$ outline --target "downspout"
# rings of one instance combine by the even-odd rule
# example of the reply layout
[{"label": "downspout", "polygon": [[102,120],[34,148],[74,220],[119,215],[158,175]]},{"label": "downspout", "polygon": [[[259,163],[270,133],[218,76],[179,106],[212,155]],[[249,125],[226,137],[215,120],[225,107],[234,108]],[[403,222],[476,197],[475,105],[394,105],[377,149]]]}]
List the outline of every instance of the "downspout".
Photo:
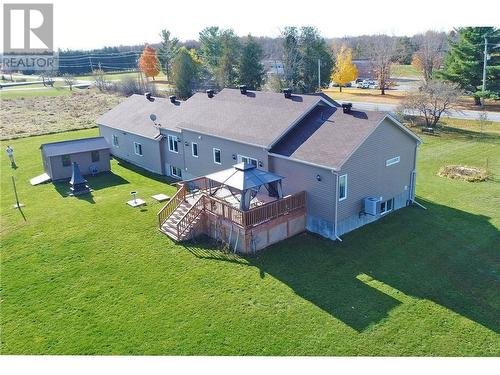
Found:
[{"label": "downspout", "polygon": [[410,197],[410,199],[409,199],[411,203],[416,205],[425,210],[427,210],[427,208],[415,200],[415,196],[416,196],[415,192],[416,188],[416,166],[417,154],[418,146],[419,145],[415,146],[414,163],[414,167],[411,176]]},{"label": "downspout", "polygon": [[339,203],[338,196],[338,187],[339,177],[338,173],[333,170],[332,169],[332,174],[336,175],[335,176],[335,198],[334,205],[335,203],[334,212],[334,237],[342,243],[342,239],[337,235],[337,229],[338,209],[338,201]]}]

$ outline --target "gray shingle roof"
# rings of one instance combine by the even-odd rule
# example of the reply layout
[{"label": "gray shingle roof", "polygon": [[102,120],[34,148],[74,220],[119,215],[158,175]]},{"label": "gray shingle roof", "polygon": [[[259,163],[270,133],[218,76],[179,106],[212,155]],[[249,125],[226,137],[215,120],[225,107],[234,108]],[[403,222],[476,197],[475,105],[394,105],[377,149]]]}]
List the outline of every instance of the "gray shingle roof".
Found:
[{"label": "gray shingle roof", "polygon": [[177,101],[176,104],[171,103],[169,99],[161,98],[154,98],[150,101],[144,95],[132,95],[121,103],[97,119],[97,124],[106,126],[148,138],[155,139],[159,136],[159,130],[155,127],[153,122],[150,118],[150,114],[155,114],[157,118],[156,122],[165,128],[172,129],[176,129],[169,120],[174,112],[178,111],[181,106],[185,103]]},{"label": "gray shingle roof", "polygon": [[343,113],[342,108],[317,108],[307,116],[269,151],[270,152],[330,168],[338,169],[351,154],[381,122],[386,116],[386,112],[370,111],[358,111],[354,109],[348,114]]},{"label": "gray shingle roof", "polygon": [[94,137],[92,138],[87,138],[64,141],[51,143],[42,144],[41,147],[42,151],[45,155],[50,157],[55,156],[72,154],[84,152],[94,151],[111,148],[104,137]]},{"label": "gray shingle roof", "polygon": [[268,147],[309,109],[321,101],[320,97],[309,95],[293,95],[291,99],[286,99],[283,94],[264,92],[247,91],[246,95],[241,94],[239,90],[231,89],[223,89],[212,98],[203,93],[198,93],[182,104],[182,110],[172,114],[171,121],[179,128],[184,128],[245,143]]}]

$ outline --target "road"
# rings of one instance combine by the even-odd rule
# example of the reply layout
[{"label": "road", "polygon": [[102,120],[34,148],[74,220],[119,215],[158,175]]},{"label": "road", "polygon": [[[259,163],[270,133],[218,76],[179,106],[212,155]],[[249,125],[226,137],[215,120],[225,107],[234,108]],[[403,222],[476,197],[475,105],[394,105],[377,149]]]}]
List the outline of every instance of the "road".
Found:
[{"label": "road", "polygon": [[[353,104],[353,109],[367,110],[367,111],[371,110],[393,112],[397,110],[398,105],[396,104],[375,103],[365,102],[351,101],[347,101],[337,100],[337,102],[342,103],[349,102]],[[442,116],[447,117],[461,119],[477,120],[484,111],[469,110],[451,110],[449,114]],[[485,111],[487,115],[487,119],[490,121],[500,122],[500,112]],[[417,114],[409,112],[406,114],[412,115]]]}]

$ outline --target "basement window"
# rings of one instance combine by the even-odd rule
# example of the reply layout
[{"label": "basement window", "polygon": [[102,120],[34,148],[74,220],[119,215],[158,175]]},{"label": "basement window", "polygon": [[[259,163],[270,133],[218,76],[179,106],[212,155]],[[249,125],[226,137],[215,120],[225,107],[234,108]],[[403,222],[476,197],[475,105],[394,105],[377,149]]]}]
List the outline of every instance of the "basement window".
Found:
[{"label": "basement window", "polygon": [[213,152],[214,163],[219,164],[221,164],[221,150],[214,147]]},{"label": "basement window", "polygon": [[393,210],[393,206],[394,200],[393,198],[391,199],[381,203],[381,207],[380,211],[381,215],[383,215]]},{"label": "basement window", "polygon": [[171,176],[181,179],[182,177],[182,170],[179,168],[174,166],[170,166],[170,172]]}]

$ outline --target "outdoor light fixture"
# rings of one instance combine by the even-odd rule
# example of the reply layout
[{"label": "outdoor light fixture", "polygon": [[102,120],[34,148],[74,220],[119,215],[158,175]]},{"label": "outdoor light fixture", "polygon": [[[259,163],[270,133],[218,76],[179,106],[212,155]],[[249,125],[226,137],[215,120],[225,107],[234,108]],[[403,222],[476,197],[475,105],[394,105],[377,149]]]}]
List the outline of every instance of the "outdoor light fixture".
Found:
[{"label": "outdoor light fixture", "polygon": [[263,167],[263,162],[261,161],[258,162],[259,167]]},{"label": "outdoor light fixture", "polygon": [[236,160],[237,157],[236,154],[233,154],[232,157],[233,160]]},{"label": "outdoor light fixture", "polygon": [[316,177],[317,181],[321,181],[322,180],[321,175],[317,174]]}]

